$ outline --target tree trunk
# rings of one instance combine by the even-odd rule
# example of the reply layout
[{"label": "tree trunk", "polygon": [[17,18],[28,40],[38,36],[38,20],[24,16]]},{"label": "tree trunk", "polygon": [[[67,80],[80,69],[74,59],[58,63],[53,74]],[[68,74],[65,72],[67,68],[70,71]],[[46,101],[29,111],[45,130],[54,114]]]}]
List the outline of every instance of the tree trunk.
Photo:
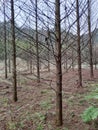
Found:
[{"label": "tree trunk", "polygon": [[57,125],[61,126],[62,124],[62,74],[61,59],[61,33],[60,18],[60,0],[55,0],[55,26],[56,40],[56,46],[55,44],[56,50],[56,84],[57,88],[56,95],[56,119]]},{"label": "tree trunk", "polygon": [[66,65],[65,69],[66,67],[66,72],[68,72],[68,62],[67,51],[66,52],[66,63],[65,67]]},{"label": "tree trunk", "polygon": [[94,77],[93,70],[93,59],[92,46],[92,42],[91,29],[91,3],[90,5],[91,1],[89,0],[88,1],[88,24],[89,38],[89,47],[90,61],[90,75],[92,79]]},{"label": "tree trunk", "polygon": [[38,37],[38,18],[37,14],[38,16],[37,9],[37,0],[35,0],[36,8],[36,51],[37,55],[36,53],[37,57],[36,55],[37,59],[37,81],[40,82],[40,74],[39,61],[39,50]]},{"label": "tree trunk", "polygon": [[[12,55],[12,51],[11,51],[12,50],[10,46],[10,35],[9,35],[9,31],[11,30],[8,28],[8,69],[10,74],[11,73],[11,55]],[[11,49],[11,50],[10,49]]]},{"label": "tree trunk", "polygon": [[16,67],[16,50],[15,37],[15,28],[14,15],[14,4],[13,0],[11,0],[11,28],[12,32],[11,30],[12,40],[13,52],[12,53],[13,59],[12,63],[13,61],[13,70],[12,68],[13,76],[13,98],[16,103],[17,99],[17,80]]},{"label": "tree trunk", "polygon": [[47,32],[47,38],[48,36],[47,40],[48,52],[48,70],[50,73],[50,53],[49,49],[50,49],[49,41],[50,35],[49,30],[49,26]]},{"label": "tree trunk", "polygon": [[[48,72],[50,72],[50,41],[49,43],[50,39],[49,41],[50,37],[49,24],[49,20],[47,16],[47,26],[48,27],[47,32],[47,40],[48,52]],[[47,0],[47,15],[48,17],[49,15],[48,2]]]},{"label": "tree trunk", "polygon": [[9,57],[8,62],[9,66],[8,64],[9,68],[9,73],[11,73],[11,63],[10,54]]},{"label": "tree trunk", "polygon": [[97,57],[96,50],[97,52],[96,48],[97,48],[95,43],[94,48],[94,58],[95,70],[97,70]]},{"label": "tree trunk", "polygon": [[[30,54],[29,55],[30,59],[29,57],[30,61],[29,60],[30,63],[30,74],[32,74],[32,47],[31,42],[32,42],[30,38],[29,39],[29,45],[30,43],[29,52]],[[30,30],[31,30],[30,26],[31,22],[30,21],[30,16],[29,19],[29,36],[30,34]]]},{"label": "tree trunk", "polygon": [[30,74],[32,74],[32,56],[29,57],[31,57],[30,60]]},{"label": "tree trunk", "polygon": [[72,69],[74,72],[74,50],[72,46]]},{"label": "tree trunk", "polygon": [[78,43],[77,47],[78,61],[78,69],[79,81],[78,85],[80,85],[77,87],[82,87],[82,75],[81,62],[81,53],[80,40],[80,22],[79,9],[79,2],[80,1],[76,0],[76,9],[77,23],[77,45]]},{"label": "tree trunk", "polygon": [[29,61],[30,73],[31,75],[32,73],[32,47],[31,42],[29,42],[30,46],[29,51],[29,58],[30,56]]},{"label": "tree trunk", "polygon": [[4,41],[5,49],[4,47],[5,51],[5,80],[8,76],[7,75],[7,48],[6,35],[6,20],[5,7],[5,2],[3,0],[4,12]]}]

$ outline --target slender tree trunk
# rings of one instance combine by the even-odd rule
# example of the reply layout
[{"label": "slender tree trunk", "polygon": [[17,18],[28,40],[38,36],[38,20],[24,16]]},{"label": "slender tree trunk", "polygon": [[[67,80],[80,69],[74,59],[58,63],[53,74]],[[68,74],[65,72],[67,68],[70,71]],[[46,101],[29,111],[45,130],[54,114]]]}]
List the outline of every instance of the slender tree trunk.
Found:
[{"label": "slender tree trunk", "polygon": [[96,49],[95,51],[95,70],[97,70],[97,65],[96,54]]},{"label": "slender tree trunk", "polygon": [[11,63],[10,54],[9,57],[8,62],[9,66],[8,64],[9,68],[9,73],[11,73]]},{"label": "slender tree trunk", "polygon": [[56,95],[56,117],[57,125],[61,126],[62,124],[62,73],[61,58],[61,33],[60,18],[60,0],[55,0],[55,26],[56,40],[56,46],[55,44],[56,50],[56,84],[57,88]]},{"label": "slender tree trunk", "polygon": [[37,81],[40,82],[40,71],[39,64],[40,66],[39,61],[39,50],[38,37],[38,18],[37,14],[38,16],[37,9],[37,3],[38,5],[37,0],[35,0],[36,8],[36,46],[37,60]]},{"label": "slender tree trunk", "polygon": [[30,41],[30,52],[29,50],[30,54],[30,62],[29,60],[30,64],[30,74],[32,74],[32,46]]},{"label": "slender tree trunk", "polygon": [[27,62],[26,60],[27,64],[27,71],[29,71],[29,67],[30,69],[29,64],[30,59],[29,52],[29,46],[27,46],[28,55],[27,56]]},{"label": "slender tree trunk", "polygon": [[68,62],[67,51],[66,52],[66,62],[65,63],[66,67],[64,68],[66,68],[66,72],[68,72]]},{"label": "slender tree trunk", "polygon": [[48,51],[48,70],[50,73],[50,53],[49,48],[50,50],[49,39],[50,35],[49,31],[49,27],[48,26],[47,34],[48,38],[47,39]]},{"label": "slender tree trunk", "polygon": [[95,71],[97,68],[97,60],[96,47],[96,43],[94,46],[94,57],[95,67]]},{"label": "slender tree trunk", "polygon": [[66,51],[64,59],[64,68],[66,71],[67,73],[68,71],[68,62],[67,51]]},{"label": "slender tree trunk", "polygon": [[[31,42],[32,42],[30,38],[29,41],[30,47],[29,48],[30,52],[29,50],[30,54],[30,74],[32,74],[32,47]],[[30,24],[31,24],[30,21],[30,16],[29,19],[29,36],[30,34],[30,29],[31,31]]]},{"label": "slender tree trunk", "polygon": [[11,27],[12,33],[11,31],[12,35],[11,33],[12,37],[12,41],[13,51],[12,53],[13,57],[13,70],[12,68],[13,76],[13,98],[16,103],[17,99],[17,80],[16,67],[16,50],[15,37],[15,28],[14,15],[14,4],[13,0],[11,0]]},{"label": "slender tree trunk", "polygon": [[79,81],[79,85],[78,83],[79,87],[82,87],[82,75],[81,62],[81,53],[80,40],[80,22],[79,9],[79,0],[76,0],[76,9],[77,23],[77,40],[78,46],[77,47],[78,61],[78,69]]},{"label": "slender tree trunk", "polygon": [[32,60],[30,60],[30,74],[32,74]]},{"label": "slender tree trunk", "polygon": [[[33,63],[33,73],[34,75],[35,66]],[[33,61],[34,61],[34,60],[33,59]]]},{"label": "slender tree trunk", "polygon": [[29,61],[27,59],[27,71],[29,71]]},{"label": "slender tree trunk", "polygon": [[91,1],[92,0],[88,0],[88,24],[89,38],[89,47],[90,61],[90,75],[92,79],[94,77],[93,68],[93,59],[92,46],[92,42],[91,29],[91,3],[90,5]]},{"label": "slender tree trunk", "polygon": [[74,72],[74,50],[72,46],[72,69]]},{"label": "slender tree trunk", "polygon": [[6,35],[6,20],[5,7],[5,1],[3,0],[4,10],[4,39],[5,51],[5,78],[9,77],[7,75],[7,48]]},{"label": "slender tree trunk", "polygon": [[32,74],[32,56],[30,56],[30,74]]},{"label": "slender tree trunk", "polygon": [[8,52],[8,69],[10,74],[11,72],[11,55],[12,51],[9,49],[11,49],[10,46],[10,39],[9,32],[10,30],[8,28],[8,49],[9,47]]},{"label": "slender tree trunk", "polygon": [[[47,32],[47,40],[48,52],[48,72],[50,72],[50,41],[49,43],[50,39],[49,41],[50,37],[49,24],[49,20],[47,16],[47,26],[48,27]],[[47,1],[47,15],[48,17],[49,15],[48,2],[48,0]]]}]

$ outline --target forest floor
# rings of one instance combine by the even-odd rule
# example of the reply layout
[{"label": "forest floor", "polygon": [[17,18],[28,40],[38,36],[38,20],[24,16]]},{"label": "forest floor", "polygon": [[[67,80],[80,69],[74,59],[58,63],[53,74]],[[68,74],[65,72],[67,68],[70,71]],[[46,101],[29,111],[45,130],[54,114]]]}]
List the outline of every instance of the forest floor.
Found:
[{"label": "forest floor", "polygon": [[37,83],[36,78],[29,73],[25,72],[24,73],[20,73],[18,77],[18,101],[16,102],[13,101],[13,92],[12,79],[11,77],[5,80],[3,76],[1,74],[0,79],[0,130],[95,130],[93,125],[87,124],[82,121],[81,115],[85,109],[89,106],[89,102],[85,101],[85,96],[89,94],[92,90],[98,87],[98,70],[94,70],[94,77],[92,80],[90,77],[89,70],[85,69],[84,68],[82,72],[83,78],[83,86],[82,88],[78,88],[78,73],[76,68],[73,72],[73,70],[69,70],[68,72],[63,74],[63,92],[62,90],[63,98],[63,123],[62,127],[57,127],[56,124],[55,120],[56,114],[55,112],[56,108],[56,96],[55,92],[56,88],[55,81],[55,74],[51,72],[53,72],[53,70],[50,72],[45,71],[41,72],[41,76],[42,78],[40,83]]}]

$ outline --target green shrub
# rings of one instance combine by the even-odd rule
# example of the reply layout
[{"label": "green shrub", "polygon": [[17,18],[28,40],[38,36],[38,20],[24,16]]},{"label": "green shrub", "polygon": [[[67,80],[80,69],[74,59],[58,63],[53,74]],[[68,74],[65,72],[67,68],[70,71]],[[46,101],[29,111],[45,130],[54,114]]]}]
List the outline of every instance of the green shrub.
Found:
[{"label": "green shrub", "polygon": [[98,108],[94,107],[95,106],[91,106],[85,110],[82,115],[81,115],[84,122],[89,122],[93,120],[97,119],[98,115]]},{"label": "green shrub", "polygon": [[[82,115],[81,116],[83,121],[87,123],[90,122],[96,121],[98,117],[98,107],[96,106],[98,106],[95,102],[94,104],[94,100],[95,100],[98,99],[98,88],[94,90],[90,93],[90,94],[85,97],[85,98],[88,102],[89,99],[89,103],[93,105],[91,106],[90,106],[85,110],[84,111]],[[93,100],[91,100],[92,98]]]}]

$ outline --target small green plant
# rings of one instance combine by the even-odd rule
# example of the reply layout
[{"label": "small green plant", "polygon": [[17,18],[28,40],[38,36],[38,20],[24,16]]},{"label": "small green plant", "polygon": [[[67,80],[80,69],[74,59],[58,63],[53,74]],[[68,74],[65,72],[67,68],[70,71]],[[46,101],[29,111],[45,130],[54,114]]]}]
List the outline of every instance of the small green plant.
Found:
[{"label": "small green plant", "polygon": [[67,101],[70,106],[73,106],[73,99],[71,98],[70,97]]},{"label": "small green plant", "polygon": [[43,113],[40,113],[36,112],[33,116],[33,121],[36,126],[37,126],[36,130],[44,130],[44,125],[46,117],[45,116]]},{"label": "small green plant", "polygon": [[24,121],[19,121],[21,122],[17,121],[19,122],[12,121],[8,121],[7,126],[7,130],[18,130],[19,129],[20,130],[25,127]]},{"label": "small green plant", "polygon": [[[91,100],[88,102],[93,105],[91,106],[90,106],[85,110],[81,116],[83,121],[87,123],[91,122],[95,122],[98,118],[98,108],[96,103],[94,103],[94,100],[95,100],[98,99],[98,88],[94,90],[92,90],[92,92],[84,98],[88,101],[89,100]],[[89,99],[94,99],[92,100]]]},{"label": "small green plant", "polygon": [[25,118],[27,121],[31,121],[33,119],[32,114],[28,111],[26,111],[25,114]]},{"label": "small green plant", "polygon": [[86,100],[93,99],[98,99],[98,93],[94,92],[85,97]]},{"label": "small green plant", "polygon": [[45,94],[49,92],[47,90],[43,90],[42,89],[41,94]]},{"label": "small green plant", "polygon": [[43,122],[45,119],[45,115],[41,113],[36,113],[33,115],[35,116],[33,117],[41,122]]},{"label": "small green plant", "polygon": [[8,99],[7,98],[3,98],[3,102],[5,107],[9,106],[8,105]]},{"label": "small green plant", "polygon": [[44,130],[44,129],[42,125],[43,124],[40,124],[38,125],[36,130]]},{"label": "small green plant", "polygon": [[21,78],[20,85],[26,84],[27,83],[26,79],[22,79]]},{"label": "small green plant", "polygon": [[85,110],[82,115],[82,118],[85,123],[86,121],[86,123],[91,121],[97,119],[98,115],[98,108],[94,107],[95,106],[91,106]]},{"label": "small green plant", "polygon": [[16,130],[16,123],[11,121],[9,121],[7,125],[7,129],[10,130]]},{"label": "small green plant", "polygon": [[48,110],[49,108],[50,110],[51,106],[50,101],[42,101],[40,104],[41,107]]},{"label": "small green plant", "polygon": [[20,128],[21,129],[25,127],[25,125],[24,121],[21,121],[17,123],[17,128]]},{"label": "small green plant", "polygon": [[82,105],[86,102],[84,101],[86,100],[82,99],[78,102]]},{"label": "small green plant", "polygon": [[67,130],[69,129],[65,127],[64,129],[63,127],[63,130]]}]

